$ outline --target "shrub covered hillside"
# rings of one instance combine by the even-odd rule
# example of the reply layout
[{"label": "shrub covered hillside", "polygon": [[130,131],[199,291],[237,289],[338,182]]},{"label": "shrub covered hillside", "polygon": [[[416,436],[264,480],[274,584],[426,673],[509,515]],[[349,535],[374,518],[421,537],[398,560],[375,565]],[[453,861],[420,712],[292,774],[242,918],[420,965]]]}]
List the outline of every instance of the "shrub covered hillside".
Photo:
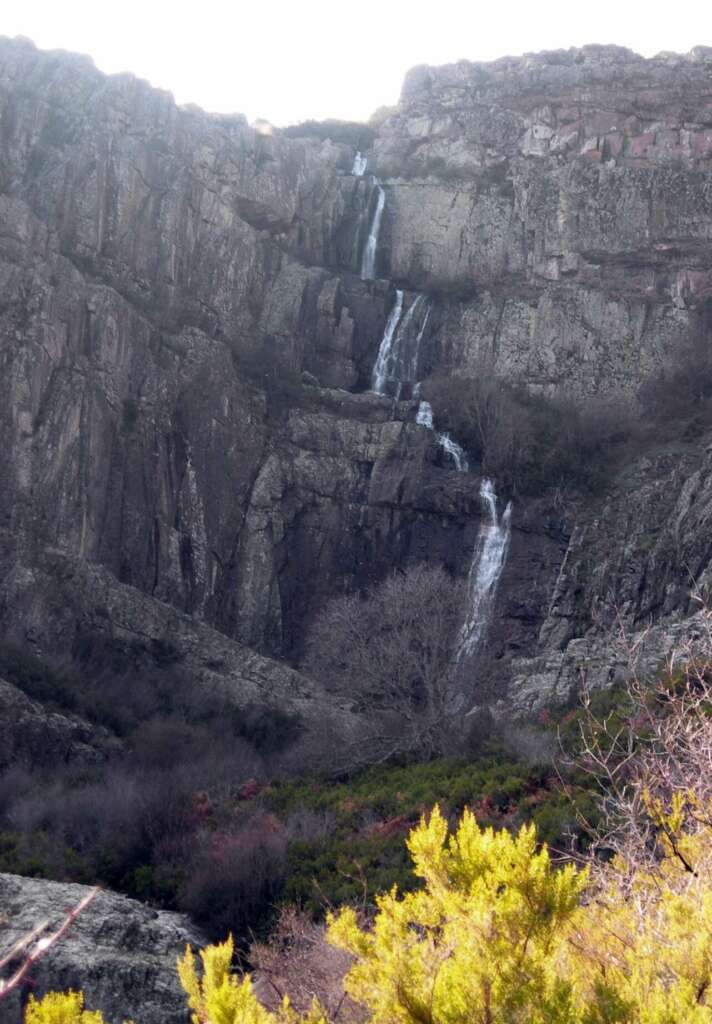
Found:
[{"label": "shrub covered hillside", "polygon": [[[256,946],[252,959],[280,997],[267,1007],[249,975],[233,973],[233,937],[201,952],[202,968],[189,948],[177,966],[194,1024],[332,1024],[338,1020],[386,1024],[711,1024],[712,1014],[712,684],[707,662],[692,661],[651,688],[634,680],[622,700],[600,717],[590,712],[579,721],[578,765],[601,787],[599,822],[591,837],[605,856],[569,857],[558,863],[531,824],[514,831],[482,826],[467,808],[452,829],[437,804],[406,839],[416,885],[395,886],[377,898],[374,911],[351,905],[328,915],[327,941],[348,955],[330,969],[325,949],[320,952],[322,971],[298,948],[285,984],[277,985],[280,954],[284,968],[294,953],[289,940],[271,958]],[[25,1024],[103,1024],[101,1015],[84,1008],[80,993],[52,994],[29,1003]],[[299,994],[293,1006],[288,992]]]},{"label": "shrub covered hillside", "polygon": [[533,819],[545,839],[560,847],[576,822],[550,762],[550,743],[531,764],[492,744],[493,721],[482,723],[466,757],[438,757],[419,763],[402,754],[379,766],[339,776],[288,778],[275,761],[274,750],[287,745],[298,726],[288,715],[262,709],[199,708],[191,681],[173,664],[141,674],[120,662],[114,676],[105,673],[100,687],[90,671],[85,679],[55,671],[15,649],[0,646],[0,674],[33,699],[52,698],[51,707],[61,713],[101,714],[104,755],[88,762],[0,763],[0,872],[105,886],[166,909],[185,911],[217,941],[231,931],[242,948],[249,933],[264,934],[280,905],[295,904],[313,917],[323,917],[326,908],[356,901],[372,908],[376,894],[394,884],[412,887],[403,838],[436,802],[453,818],[471,805],[485,824],[515,828]]},{"label": "shrub covered hillside", "polygon": [[[679,793],[669,810],[650,804],[650,813],[661,829],[661,856],[655,867],[640,866],[633,876],[616,860],[595,877],[571,864],[555,869],[546,847],[537,848],[535,828],[524,826],[516,837],[503,830],[481,829],[468,811],[452,836],[438,808],[411,833],[408,843],[416,875],[426,883],[419,891],[402,896],[395,889],[380,898],[374,921],[365,927],[351,908],[330,919],[329,939],[354,957],[343,986],[374,1024],[461,1024],[674,1024],[707,1024],[712,1018],[710,991],[712,956],[712,861],[706,829],[694,835],[683,833],[681,813],[687,798]],[[256,999],[249,976],[241,979],[231,972],[232,940],[202,951],[202,978],[190,949],[177,966],[195,1024],[327,1023],[328,1018],[316,1001],[308,1014],[295,1013],[286,996],[278,1012],[267,1012]],[[81,996],[71,993],[30,1001],[25,1024],[101,1024],[102,1016],[84,1010]]]}]

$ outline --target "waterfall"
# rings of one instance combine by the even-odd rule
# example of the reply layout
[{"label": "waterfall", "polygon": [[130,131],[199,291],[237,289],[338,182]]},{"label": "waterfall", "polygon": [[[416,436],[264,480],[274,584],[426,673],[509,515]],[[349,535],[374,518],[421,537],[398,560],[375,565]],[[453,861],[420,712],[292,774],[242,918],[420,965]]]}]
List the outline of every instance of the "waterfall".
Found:
[{"label": "waterfall", "polygon": [[[437,433],[436,437],[439,445],[454,460],[456,471],[461,472],[467,472],[469,468],[467,458],[463,449],[446,433]],[[423,399],[419,404],[415,422],[430,430],[434,430],[434,421],[432,405]]]},{"label": "waterfall", "polygon": [[403,290],[396,290],[396,300],[389,316],[385,329],[372,375],[372,388],[378,394],[385,394],[386,384],[389,378],[388,371],[392,355],[393,340],[401,317],[403,304]]},{"label": "waterfall", "polygon": [[434,429],[433,412],[432,406],[429,402],[423,400],[419,404],[415,422],[426,427],[429,431]]},{"label": "waterfall", "polygon": [[[419,393],[419,385],[416,380],[418,374],[421,343],[430,317],[431,307],[429,300],[422,294],[418,294],[403,317],[403,292],[397,289],[395,302],[388,319],[372,375],[372,389],[379,394],[392,394],[397,400],[400,396],[404,385],[410,385],[414,396]],[[438,444],[453,461],[458,472],[467,472],[469,467],[464,450],[446,433],[436,433]],[[434,430],[433,411],[429,402],[420,401],[415,421],[430,430]]]},{"label": "waterfall", "polygon": [[467,458],[464,451],[461,446],[450,437],[447,433],[437,434],[438,442],[445,452],[450,455],[454,462],[458,472],[467,472],[469,468]]},{"label": "waterfall", "polygon": [[[395,303],[390,313],[372,375],[372,389],[379,394],[391,393],[397,400],[400,396],[404,385],[411,385],[414,397],[419,389],[416,379],[418,373],[421,343],[428,323],[431,307],[429,302],[424,295],[418,294],[403,317],[403,292],[397,289]],[[465,451],[446,433],[437,433],[437,442],[454,462],[456,470],[463,473],[469,469]],[[429,402],[420,401],[415,421],[430,430],[434,430],[433,411]]]},{"label": "waterfall", "polygon": [[372,177],[373,186],[377,192],[377,200],[362,257],[360,276],[362,280],[374,280],[375,272],[378,238],[382,216],[385,204],[385,192],[377,178]]},{"label": "waterfall", "polygon": [[497,511],[497,497],[491,480],[485,479],[481,483],[480,495],[486,503],[489,511],[490,522],[481,527],[474,551],[468,582],[468,611],[460,632],[456,656],[457,661],[476,652],[484,636],[493,607],[497,588],[506,558],[511,529],[511,501],[507,505],[500,522]]},{"label": "waterfall", "polygon": [[[414,387],[418,370],[420,347],[427,324],[430,312],[428,301],[422,294],[417,296],[401,320],[403,293],[398,290],[395,306],[387,325],[373,372],[373,390],[381,394],[392,393],[396,399],[400,398],[404,384]],[[397,309],[399,319],[392,325],[392,319]],[[419,327],[417,321],[422,317]]]},{"label": "waterfall", "polygon": [[362,155],[360,151],[357,151],[354,159],[351,173],[356,176],[360,177],[364,175],[366,171],[368,161],[366,156]]}]

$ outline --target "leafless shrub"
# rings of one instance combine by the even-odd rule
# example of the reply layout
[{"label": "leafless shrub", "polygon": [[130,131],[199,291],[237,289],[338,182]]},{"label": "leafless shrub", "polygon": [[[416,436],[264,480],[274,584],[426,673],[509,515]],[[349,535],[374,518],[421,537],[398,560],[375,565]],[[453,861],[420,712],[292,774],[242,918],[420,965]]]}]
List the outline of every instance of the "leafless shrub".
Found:
[{"label": "leafless shrub", "polygon": [[315,811],[305,807],[298,807],[288,814],[284,822],[284,827],[290,842],[307,840],[313,843],[325,840],[333,834],[336,821],[334,814],[327,810]]},{"label": "leafless shrub", "polygon": [[584,398],[562,394],[552,397],[535,394],[511,385],[497,376],[491,361],[485,359],[467,377],[433,376],[424,383],[424,393],[437,412],[439,427],[452,433],[487,474],[495,478],[503,489],[526,494],[537,494],[557,487],[593,488],[600,485],[612,463],[615,452],[635,431],[629,403],[613,396]]},{"label": "leafless shrub", "polygon": [[20,799],[24,797],[31,791],[33,784],[33,777],[31,772],[22,765],[12,765],[0,773],[0,821],[15,806]]},{"label": "leafless shrub", "polygon": [[552,763],[557,752],[556,736],[552,731],[524,725],[514,725],[507,723],[506,727],[499,730],[497,736],[503,752],[512,756],[519,760],[532,765],[543,765]]},{"label": "leafless shrub", "polygon": [[285,994],[298,1011],[307,1012],[315,996],[325,1009],[327,1019],[335,1024],[362,1024],[369,1015],[343,992],[343,980],[352,963],[350,955],[327,942],[325,926],[314,922],[306,915],[291,907],[282,910],[268,942],[254,942],[250,948],[249,959],[255,970],[255,984],[260,1001],[270,1009],[277,1009]]},{"label": "leafless shrub", "polygon": [[591,694],[584,692],[577,755],[563,759],[568,767],[583,772],[597,791],[601,822],[583,821],[592,840],[593,855],[614,853],[628,866],[631,876],[642,864],[653,870],[659,858],[661,839],[665,839],[689,872],[695,868],[686,862],[667,817],[677,808],[681,833],[712,827],[712,613],[702,611],[703,643],[674,652],[653,684],[636,672],[637,651],[631,653],[632,671],[619,704],[604,715],[595,711]]},{"label": "leafless shrub", "polygon": [[694,319],[688,335],[672,349],[665,364],[641,385],[639,396],[644,414],[655,424],[658,430],[662,427],[669,432],[678,432],[682,421],[688,434],[693,436],[712,423],[712,300],[707,300]]}]

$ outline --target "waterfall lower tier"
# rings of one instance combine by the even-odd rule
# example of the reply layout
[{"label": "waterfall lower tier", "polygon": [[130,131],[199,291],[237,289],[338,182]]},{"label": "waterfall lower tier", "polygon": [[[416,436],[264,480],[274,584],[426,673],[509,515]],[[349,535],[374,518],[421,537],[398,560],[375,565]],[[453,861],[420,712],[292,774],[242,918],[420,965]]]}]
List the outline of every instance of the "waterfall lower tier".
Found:
[{"label": "waterfall lower tier", "polygon": [[366,156],[362,155],[360,151],[357,151],[355,155],[351,173],[355,176],[363,176],[366,172],[368,161]]},{"label": "waterfall lower tier", "polygon": [[500,522],[498,518],[496,494],[491,480],[484,479],[479,492],[489,510],[490,522],[482,526],[476,543],[468,581],[468,611],[460,633],[456,657],[458,661],[475,653],[483,639],[491,616],[498,584],[505,564],[511,532],[511,501],[507,505]]},{"label": "waterfall lower tier", "polygon": [[362,280],[371,280],[375,279],[376,260],[378,244],[378,239],[383,212],[385,205],[385,192],[377,178],[373,177],[373,186],[377,193],[376,203],[362,257],[360,276]]}]

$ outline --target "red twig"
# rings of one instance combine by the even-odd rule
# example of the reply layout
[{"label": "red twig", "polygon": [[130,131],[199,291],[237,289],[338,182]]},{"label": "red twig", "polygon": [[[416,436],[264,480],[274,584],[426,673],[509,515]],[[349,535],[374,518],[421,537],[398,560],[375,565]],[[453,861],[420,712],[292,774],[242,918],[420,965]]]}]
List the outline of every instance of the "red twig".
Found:
[{"label": "red twig", "polygon": [[31,946],[30,950],[21,964],[14,973],[6,980],[0,979],[0,1001],[20,983],[36,962],[63,937],[79,914],[96,898],[100,890],[96,886],[67,914],[59,928],[53,933],[43,938],[38,937],[47,926],[48,921],[37,927],[19,941],[0,962],[0,968],[6,965],[21,951]]}]

